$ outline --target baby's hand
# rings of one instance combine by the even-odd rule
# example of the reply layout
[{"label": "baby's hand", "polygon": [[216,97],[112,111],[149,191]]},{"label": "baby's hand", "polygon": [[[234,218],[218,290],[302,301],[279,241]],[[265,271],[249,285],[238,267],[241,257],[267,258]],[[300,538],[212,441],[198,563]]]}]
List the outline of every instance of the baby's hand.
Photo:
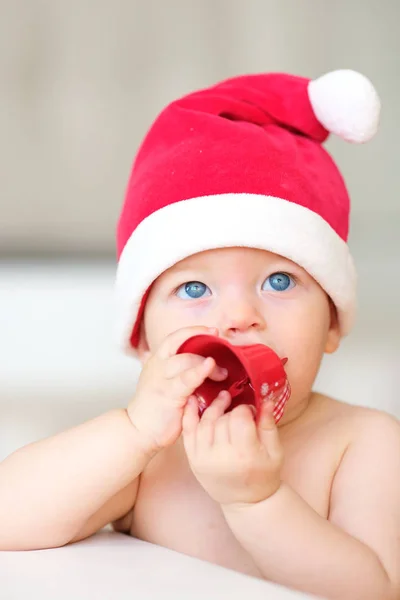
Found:
[{"label": "baby's hand", "polygon": [[190,398],[184,413],[183,424],[183,440],[190,465],[194,474],[202,486],[215,501],[223,505],[255,503],[264,500],[274,494],[280,486],[280,472],[283,460],[283,454],[276,425],[273,416],[273,403],[265,403],[256,424],[253,410],[247,405],[240,405],[231,412],[224,414],[231,401],[229,393],[224,390],[204,412],[200,420],[195,396]]},{"label": "baby's hand", "polygon": [[212,357],[206,358],[197,355],[185,353],[176,355],[177,351],[184,341],[192,336],[202,334],[218,334],[217,330],[204,327],[192,327],[179,330],[168,336],[155,353],[146,361],[140,376],[134,397],[129,405],[127,410],[131,421],[138,433],[147,452],[154,453],[174,443],[181,434],[183,412],[189,397],[208,377],[216,381],[223,381],[227,375],[226,371],[218,367]]}]

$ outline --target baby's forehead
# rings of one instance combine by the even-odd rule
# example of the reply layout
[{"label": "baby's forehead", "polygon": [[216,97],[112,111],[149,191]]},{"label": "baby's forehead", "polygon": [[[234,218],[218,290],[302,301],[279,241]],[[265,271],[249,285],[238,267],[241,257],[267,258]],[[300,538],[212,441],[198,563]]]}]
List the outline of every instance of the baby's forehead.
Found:
[{"label": "baby's forehead", "polygon": [[165,273],[168,274],[176,274],[181,272],[200,269],[218,272],[228,269],[232,269],[238,271],[256,271],[259,269],[264,269],[274,265],[281,268],[295,267],[300,270],[301,267],[287,258],[263,249],[247,247],[226,247],[206,250],[186,257],[169,268]]}]

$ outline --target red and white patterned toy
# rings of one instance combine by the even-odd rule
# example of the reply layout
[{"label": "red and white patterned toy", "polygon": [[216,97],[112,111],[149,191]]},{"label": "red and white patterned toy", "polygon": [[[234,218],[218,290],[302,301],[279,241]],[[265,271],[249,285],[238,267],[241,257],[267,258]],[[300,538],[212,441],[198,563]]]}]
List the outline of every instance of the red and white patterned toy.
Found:
[{"label": "red and white patterned toy", "polygon": [[208,379],[196,390],[200,415],[211,404],[221,390],[228,390],[232,397],[232,402],[228,410],[231,410],[240,404],[249,404],[255,406],[257,415],[263,402],[270,400],[274,400],[274,408],[273,415],[277,424],[281,418],[290,395],[290,385],[284,367],[288,359],[280,359],[272,349],[262,344],[243,346],[235,346],[220,338],[206,335],[198,335],[190,338],[183,343],[177,353],[189,353],[214,358],[218,366],[227,369],[228,373],[227,377],[224,381],[218,382]]}]

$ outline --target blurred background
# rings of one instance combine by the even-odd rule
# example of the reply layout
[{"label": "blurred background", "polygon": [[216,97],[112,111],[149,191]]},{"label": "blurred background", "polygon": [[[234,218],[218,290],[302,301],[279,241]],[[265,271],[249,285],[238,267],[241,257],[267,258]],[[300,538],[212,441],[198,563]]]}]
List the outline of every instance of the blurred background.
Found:
[{"label": "blurred background", "polygon": [[0,460],[19,446],[79,422],[115,406],[126,405],[134,389],[139,367],[115,348],[113,334],[114,231],[132,160],[142,137],[162,106],[178,96],[236,74],[273,70],[315,77],[330,69],[351,68],[365,73],[378,88],[383,107],[380,133],[372,143],[357,147],[332,138],[328,145],[346,179],[353,201],[350,244],[359,272],[359,313],[356,328],[335,356],[325,359],[316,387],[349,402],[379,407],[400,417],[398,375],[400,368],[399,188],[398,139],[400,80],[399,1],[391,0],[139,0],[0,0]]}]

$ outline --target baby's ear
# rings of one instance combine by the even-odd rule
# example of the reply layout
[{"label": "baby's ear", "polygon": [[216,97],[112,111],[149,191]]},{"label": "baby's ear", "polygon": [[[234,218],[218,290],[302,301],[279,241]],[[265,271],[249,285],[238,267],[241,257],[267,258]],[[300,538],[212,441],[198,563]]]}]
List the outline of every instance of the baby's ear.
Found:
[{"label": "baby's ear", "polygon": [[140,327],[139,344],[138,342],[137,351],[140,362],[144,365],[150,356],[150,351],[143,322]]},{"label": "baby's ear", "polygon": [[340,344],[340,339],[341,339],[339,322],[338,317],[337,310],[334,304],[329,297],[330,319],[330,324],[327,336],[325,348],[325,353],[330,354],[334,353],[338,348]]}]

